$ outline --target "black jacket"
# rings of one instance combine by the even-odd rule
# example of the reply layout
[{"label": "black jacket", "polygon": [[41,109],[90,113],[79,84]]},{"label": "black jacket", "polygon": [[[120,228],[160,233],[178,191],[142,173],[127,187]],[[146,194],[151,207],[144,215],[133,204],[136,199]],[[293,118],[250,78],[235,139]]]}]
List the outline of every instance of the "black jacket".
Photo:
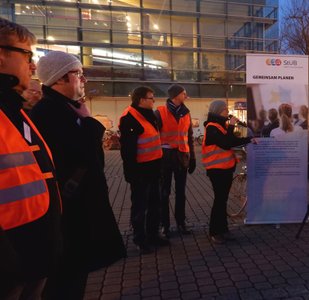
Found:
[{"label": "black jacket", "polygon": [[0,299],[1,297],[2,288],[8,288],[13,285],[15,280],[33,280],[46,277],[55,266],[61,252],[62,243],[60,229],[60,199],[56,183],[54,167],[41,140],[32,129],[31,132],[31,142],[27,141],[24,137],[24,123],[29,124],[20,111],[24,99],[15,92],[12,88],[16,83],[16,78],[0,74],[0,108],[10,120],[20,133],[22,138],[30,145],[39,145],[40,150],[33,153],[38,164],[42,172],[53,172],[54,178],[46,180],[47,185],[50,197],[50,203],[48,211],[44,216],[33,222],[5,231],[0,230]]},{"label": "black jacket", "polygon": [[[247,144],[251,142],[251,137],[240,138],[235,136],[233,132],[234,130],[234,126],[230,125],[226,128],[226,123],[227,119],[219,115],[209,113],[207,121],[204,122],[205,128],[208,123],[212,122],[220,124],[223,128],[227,129],[227,134],[225,135],[216,127],[211,125],[207,126],[206,135],[205,145],[209,146],[210,145],[216,145],[222,149],[229,150],[233,147],[235,147]],[[206,171],[209,172],[216,169],[210,169]],[[233,169],[235,168],[230,168]]]},{"label": "black jacket", "polygon": [[[68,103],[72,101],[49,87],[43,86],[43,98],[32,110],[31,117],[50,147],[53,154],[60,186],[60,190],[63,197],[63,218],[62,222],[64,235],[65,249],[65,259],[70,261],[74,264],[89,271],[106,266],[125,256],[125,249],[109,202],[108,189],[104,172],[104,155],[102,147],[102,137],[105,129],[103,125],[92,117],[80,118]],[[77,187],[71,184],[72,180],[77,183]]]},{"label": "black jacket", "polygon": [[[125,178],[127,182],[132,182],[132,181],[142,177],[142,178],[151,180],[154,178],[159,178],[160,174],[160,167],[161,159],[157,159],[152,161],[141,163],[137,163],[137,142],[138,138],[144,131],[142,125],[129,113],[125,116],[121,117],[119,127],[121,134],[120,138],[121,150],[121,156],[123,160],[123,166]],[[152,110],[140,108],[132,105],[135,109],[143,115],[147,121],[151,123],[154,127],[154,128],[158,130],[156,118]]]}]

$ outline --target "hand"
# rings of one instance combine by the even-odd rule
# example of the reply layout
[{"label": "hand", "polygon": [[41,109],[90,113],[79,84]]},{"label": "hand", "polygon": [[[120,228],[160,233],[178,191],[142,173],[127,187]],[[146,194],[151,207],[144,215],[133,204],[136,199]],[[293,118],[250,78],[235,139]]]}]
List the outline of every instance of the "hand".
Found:
[{"label": "hand", "polygon": [[254,138],[252,138],[251,141],[252,144],[258,144],[258,139]]},{"label": "hand", "polygon": [[239,120],[239,119],[233,116],[230,120],[229,123],[229,124],[234,126],[235,125],[236,125]]},{"label": "hand", "polygon": [[192,174],[194,171],[196,167],[196,159],[190,159],[188,171],[189,174]]}]

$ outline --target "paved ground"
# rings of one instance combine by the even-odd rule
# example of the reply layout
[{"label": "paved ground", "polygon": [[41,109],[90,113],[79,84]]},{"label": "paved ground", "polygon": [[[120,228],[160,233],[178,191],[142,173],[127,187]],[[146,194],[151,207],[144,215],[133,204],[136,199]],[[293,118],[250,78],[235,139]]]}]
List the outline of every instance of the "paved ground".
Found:
[{"label": "paved ground", "polygon": [[[198,166],[194,174],[188,176],[187,193],[187,221],[193,234],[184,236],[179,235],[175,228],[175,222],[172,217],[173,229],[170,246],[158,249],[155,253],[143,256],[139,255],[132,242],[132,233],[129,225],[130,203],[130,190],[122,175],[122,166],[119,151],[106,151],[106,173],[110,190],[110,200],[121,231],[128,250],[128,258],[118,262],[109,268],[94,272],[89,275],[84,299],[88,300],[101,299],[105,300],[130,299],[184,299],[305,299],[309,299],[309,223],[304,228],[299,240],[294,239],[300,224],[270,225],[243,225],[241,220],[234,221],[230,220],[232,230],[237,237],[237,241],[222,245],[212,245],[207,234],[210,209],[212,202],[212,191],[208,180],[201,166]],[[172,204],[175,198],[171,196]]]}]

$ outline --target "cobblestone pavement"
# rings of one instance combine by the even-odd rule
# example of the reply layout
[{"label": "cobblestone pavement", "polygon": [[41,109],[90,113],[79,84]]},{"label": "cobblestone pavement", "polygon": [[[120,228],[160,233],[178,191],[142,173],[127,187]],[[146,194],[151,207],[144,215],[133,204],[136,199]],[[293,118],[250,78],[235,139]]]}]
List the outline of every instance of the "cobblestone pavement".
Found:
[{"label": "cobblestone pavement", "polygon": [[[160,248],[151,254],[140,256],[137,251],[132,241],[132,232],[129,225],[130,205],[130,190],[122,175],[122,166],[119,151],[106,151],[106,174],[110,191],[110,200],[121,231],[128,250],[128,257],[107,268],[89,274],[84,300],[90,300],[101,299],[106,300],[127,299],[181,299],[185,300],[196,299],[309,299],[309,224],[305,225],[300,238],[294,239],[300,224],[264,225],[243,225],[242,220],[230,221],[230,228],[237,237],[236,241],[221,245],[214,245],[210,243],[208,235],[208,224],[212,199],[212,189],[203,169],[199,164],[193,175],[188,175],[187,192],[187,220],[192,233],[182,236],[176,231],[174,218],[171,216],[172,226],[171,246]],[[174,198],[172,194],[170,203],[174,204]]]}]

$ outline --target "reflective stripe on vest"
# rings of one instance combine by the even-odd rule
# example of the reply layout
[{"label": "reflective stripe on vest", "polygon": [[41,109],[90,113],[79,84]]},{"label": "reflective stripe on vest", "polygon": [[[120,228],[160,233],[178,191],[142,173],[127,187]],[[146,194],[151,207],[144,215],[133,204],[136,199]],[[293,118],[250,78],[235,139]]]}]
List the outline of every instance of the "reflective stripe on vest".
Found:
[{"label": "reflective stripe on vest", "polygon": [[146,120],[144,116],[131,106],[129,106],[124,112],[121,117],[125,116],[129,112],[140,124],[143,127],[144,131],[141,135],[138,136],[137,145],[137,159],[136,157],[138,163],[146,162],[158,159],[162,157],[162,153],[160,137],[159,132],[155,129],[151,123]]},{"label": "reflective stripe on vest", "polygon": [[160,106],[157,108],[160,113],[161,118],[162,122],[162,127],[160,131],[161,143],[163,145],[168,145],[172,148],[178,148],[179,151],[188,153],[190,150],[188,142],[188,131],[190,126],[190,122],[191,122],[189,113],[184,116],[180,118],[178,123],[172,113],[168,109],[166,105],[164,106]]},{"label": "reflective stripe on vest", "polygon": [[213,145],[205,146],[205,142],[207,138],[206,135],[206,131],[208,126],[213,126],[217,127],[225,136],[227,132],[220,124],[211,122],[206,125],[204,137],[202,147],[202,162],[205,168],[208,169],[228,169],[234,167],[234,166],[236,162],[235,156],[232,150],[225,150],[221,148],[216,145]]},{"label": "reflective stripe on vest", "polygon": [[[38,150],[38,147],[30,147],[26,142],[20,133],[5,114],[0,110],[1,129],[0,134],[0,168],[1,172],[0,191],[0,226],[5,230],[11,229],[33,221],[41,217],[47,212],[49,205],[49,195],[44,176],[32,152]],[[34,124],[29,120],[30,129],[36,131]]]}]

